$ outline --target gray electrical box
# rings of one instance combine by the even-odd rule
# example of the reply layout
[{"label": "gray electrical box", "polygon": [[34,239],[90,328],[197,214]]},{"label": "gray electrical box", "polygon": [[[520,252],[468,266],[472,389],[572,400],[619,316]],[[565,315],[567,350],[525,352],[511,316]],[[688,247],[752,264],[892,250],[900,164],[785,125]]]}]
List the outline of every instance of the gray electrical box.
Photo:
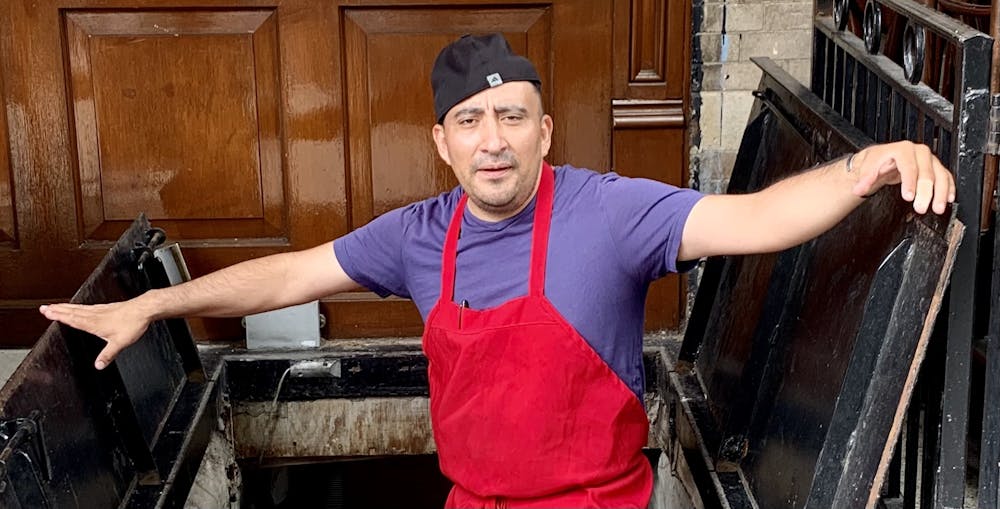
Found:
[{"label": "gray electrical box", "polygon": [[246,347],[250,349],[271,348],[291,348],[318,347],[320,340],[320,316],[317,300],[302,304],[258,314],[249,315],[245,318],[246,336]]}]

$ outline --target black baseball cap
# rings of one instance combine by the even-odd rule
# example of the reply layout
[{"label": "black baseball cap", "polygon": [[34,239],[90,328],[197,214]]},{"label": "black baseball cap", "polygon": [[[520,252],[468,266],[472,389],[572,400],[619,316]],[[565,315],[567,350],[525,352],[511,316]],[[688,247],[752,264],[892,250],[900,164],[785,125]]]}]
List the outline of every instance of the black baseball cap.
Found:
[{"label": "black baseball cap", "polygon": [[541,81],[533,64],[527,58],[514,54],[505,38],[499,33],[485,35],[464,35],[441,50],[432,69],[431,78],[437,122],[442,123],[446,113],[457,104],[483,90],[513,81],[529,81],[540,87]]}]

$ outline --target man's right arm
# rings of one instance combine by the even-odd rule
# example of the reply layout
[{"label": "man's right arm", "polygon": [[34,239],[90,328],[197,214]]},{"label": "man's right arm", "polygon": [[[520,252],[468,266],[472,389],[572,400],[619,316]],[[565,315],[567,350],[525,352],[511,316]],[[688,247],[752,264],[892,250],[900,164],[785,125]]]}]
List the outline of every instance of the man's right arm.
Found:
[{"label": "man's right arm", "polygon": [[341,267],[329,242],[310,249],[268,256],[243,262],[179,285],[150,291],[129,301],[97,305],[60,304],[41,306],[40,312],[48,318],[88,332],[104,339],[107,343],[95,362],[95,367],[102,370],[122,350],[138,340],[151,322],[167,318],[199,316],[210,317],[236,317],[303,303],[333,294],[360,288]]}]

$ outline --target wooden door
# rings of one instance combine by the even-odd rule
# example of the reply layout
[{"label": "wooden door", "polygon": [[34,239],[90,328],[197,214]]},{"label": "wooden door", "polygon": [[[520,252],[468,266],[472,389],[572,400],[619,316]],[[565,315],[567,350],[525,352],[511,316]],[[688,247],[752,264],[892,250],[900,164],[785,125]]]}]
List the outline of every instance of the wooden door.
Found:
[{"label": "wooden door", "polygon": [[[385,1],[251,0],[235,4],[209,0],[15,0],[0,4],[0,70],[3,80],[0,131],[10,150],[0,152],[0,328],[0,345],[29,344],[46,324],[34,309],[41,303],[68,298],[139,211],[182,245],[192,274],[199,275],[253,257],[313,246],[344,234],[391,209],[455,186],[454,176],[434,152],[430,132],[434,119],[428,72],[439,48],[464,33],[502,31],[517,51],[533,59],[542,77],[546,107],[556,121],[550,161],[657,178],[681,185],[686,167],[684,117],[689,6],[664,0],[594,0],[423,2],[408,0]],[[419,316],[410,302],[361,292],[331,297],[322,304],[329,321],[325,337],[412,335],[420,333]],[[683,307],[681,283],[678,278],[660,285],[655,326],[677,326]],[[236,320],[195,321],[197,336],[235,339],[243,335]]]}]

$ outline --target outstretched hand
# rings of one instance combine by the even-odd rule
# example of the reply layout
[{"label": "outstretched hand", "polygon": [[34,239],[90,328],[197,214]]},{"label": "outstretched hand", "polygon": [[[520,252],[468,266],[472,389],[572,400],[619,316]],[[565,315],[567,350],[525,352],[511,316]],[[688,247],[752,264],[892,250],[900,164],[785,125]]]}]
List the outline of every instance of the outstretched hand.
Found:
[{"label": "outstretched hand", "polygon": [[902,199],[912,202],[914,210],[921,214],[926,213],[929,207],[937,214],[944,213],[948,203],[955,202],[955,183],[952,175],[937,158],[926,145],[905,141],[867,147],[854,155],[850,162],[850,171],[857,174],[858,180],[853,189],[854,194],[861,197],[870,195],[886,185],[900,184],[900,191]]},{"label": "outstretched hand", "polygon": [[134,301],[126,301],[116,303],[92,305],[70,304],[54,304],[40,306],[39,311],[47,318],[81,330],[96,336],[107,342],[95,361],[96,370],[103,369],[125,348],[136,342],[150,325],[150,318],[140,311]]}]

